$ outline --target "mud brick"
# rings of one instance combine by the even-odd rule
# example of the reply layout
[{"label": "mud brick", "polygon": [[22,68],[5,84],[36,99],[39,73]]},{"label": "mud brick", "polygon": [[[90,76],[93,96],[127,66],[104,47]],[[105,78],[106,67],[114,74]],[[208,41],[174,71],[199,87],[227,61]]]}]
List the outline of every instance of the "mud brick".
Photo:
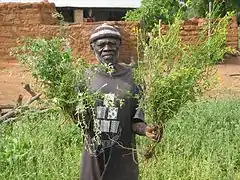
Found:
[{"label": "mud brick", "polygon": [[237,28],[236,30],[228,31],[227,32],[227,36],[228,34],[234,36],[238,36],[238,33],[239,35]]},{"label": "mud brick", "polygon": [[227,37],[227,42],[238,42],[238,37],[236,36],[234,37]]},{"label": "mud brick", "polygon": [[183,29],[187,31],[197,30],[199,28],[197,26],[193,25],[185,25],[184,24]]},{"label": "mud brick", "polygon": [[238,26],[237,22],[233,22],[232,24],[231,22],[230,28],[238,28]]}]

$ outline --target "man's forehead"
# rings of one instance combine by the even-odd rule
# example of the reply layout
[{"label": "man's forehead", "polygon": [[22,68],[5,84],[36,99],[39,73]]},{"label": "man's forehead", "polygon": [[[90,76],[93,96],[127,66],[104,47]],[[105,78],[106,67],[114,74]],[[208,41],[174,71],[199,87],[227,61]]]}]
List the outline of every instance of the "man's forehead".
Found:
[{"label": "man's forehead", "polygon": [[105,37],[107,38],[103,38],[96,40],[96,43],[109,42],[120,42],[120,40],[115,38],[111,38]]}]

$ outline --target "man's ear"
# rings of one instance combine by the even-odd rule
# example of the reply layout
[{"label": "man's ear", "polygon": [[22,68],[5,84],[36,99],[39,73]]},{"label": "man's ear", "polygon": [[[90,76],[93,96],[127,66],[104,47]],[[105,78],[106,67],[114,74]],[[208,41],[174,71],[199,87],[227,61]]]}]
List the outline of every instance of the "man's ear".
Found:
[{"label": "man's ear", "polygon": [[121,40],[118,39],[117,42],[120,48],[121,44]]},{"label": "man's ear", "polygon": [[94,51],[94,43],[91,43],[90,46],[92,51]]}]

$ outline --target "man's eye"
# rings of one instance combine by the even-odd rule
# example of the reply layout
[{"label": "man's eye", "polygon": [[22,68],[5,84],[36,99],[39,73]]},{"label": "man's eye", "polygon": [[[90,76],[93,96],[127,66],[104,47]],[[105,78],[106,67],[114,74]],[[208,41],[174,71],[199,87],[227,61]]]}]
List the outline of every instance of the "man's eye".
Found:
[{"label": "man's eye", "polygon": [[96,45],[99,47],[103,47],[107,45],[110,46],[116,46],[118,44],[115,42],[110,42],[106,43],[97,43]]},{"label": "man's eye", "polygon": [[103,47],[105,45],[101,43],[102,44],[97,44],[98,47]]}]

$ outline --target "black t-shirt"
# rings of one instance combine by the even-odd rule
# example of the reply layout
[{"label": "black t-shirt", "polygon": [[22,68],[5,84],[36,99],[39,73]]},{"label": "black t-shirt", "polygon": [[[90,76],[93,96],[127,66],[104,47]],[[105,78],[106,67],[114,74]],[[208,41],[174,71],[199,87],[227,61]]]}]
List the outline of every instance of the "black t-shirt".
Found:
[{"label": "black t-shirt", "polygon": [[85,180],[138,180],[138,170],[136,150],[135,134],[132,130],[132,124],[137,120],[138,122],[144,120],[143,112],[139,109],[137,100],[134,96],[139,92],[137,87],[133,80],[132,73],[132,69],[120,66],[121,70],[116,73],[109,74],[102,72],[95,73],[91,79],[89,85],[89,89],[93,91],[101,90],[104,94],[104,98],[96,102],[96,107],[95,111],[96,115],[96,120],[95,125],[100,131],[98,140],[90,134],[85,138],[85,147],[82,158],[81,172],[80,179]]}]

